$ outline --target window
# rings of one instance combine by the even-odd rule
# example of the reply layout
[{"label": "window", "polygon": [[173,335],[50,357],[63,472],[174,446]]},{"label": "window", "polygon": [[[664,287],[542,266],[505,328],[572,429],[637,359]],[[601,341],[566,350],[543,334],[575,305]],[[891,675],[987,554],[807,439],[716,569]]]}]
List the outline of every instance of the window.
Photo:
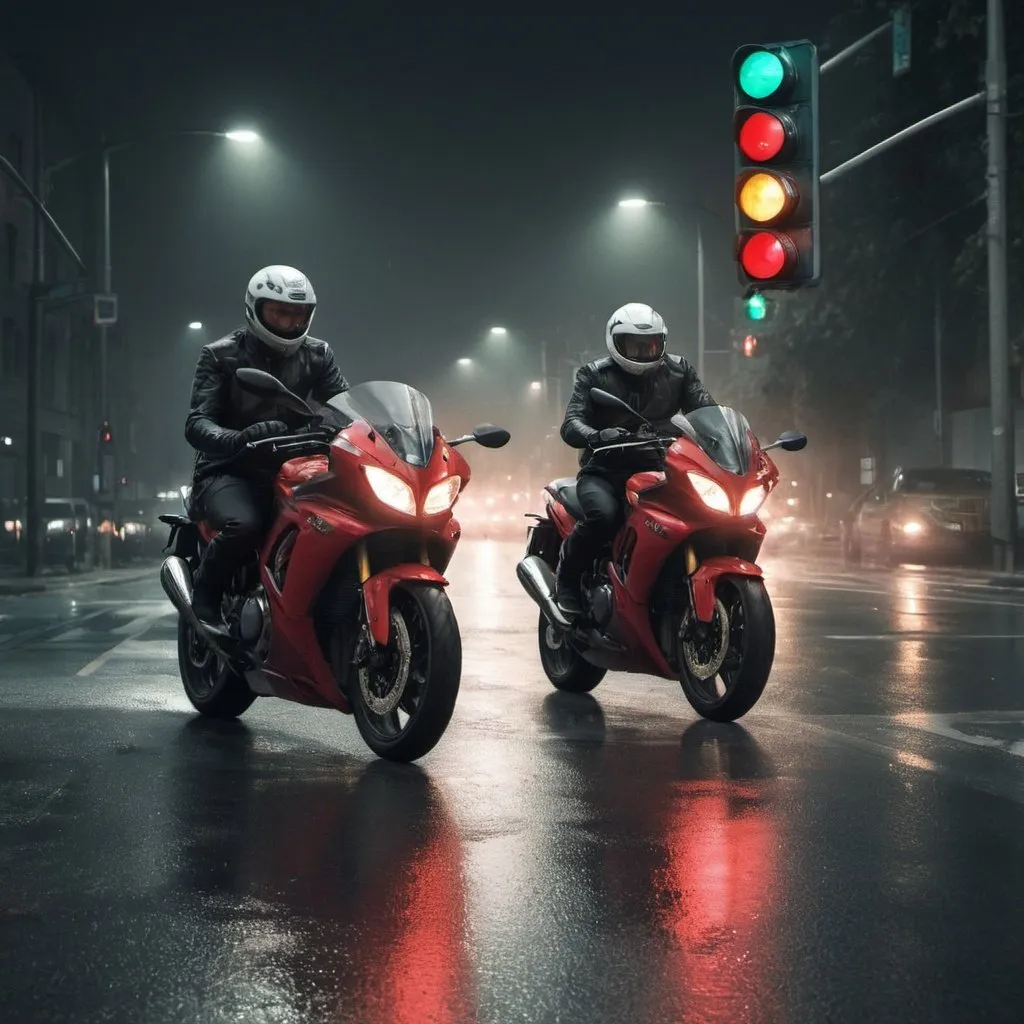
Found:
[{"label": "window", "polygon": [[6,263],[7,279],[8,283],[15,283],[17,279],[18,237],[18,232],[17,227],[13,224],[9,223],[5,225],[6,235]]},{"label": "window", "polygon": [[8,143],[6,155],[8,160],[20,174],[24,175],[24,146],[22,138],[18,133],[11,131],[8,136]]},{"label": "window", "polygon": [[15,378],[21,376],[24,363],[20,332],[14,319],[7,316],[0,323],[0,376],[7,378]]}]

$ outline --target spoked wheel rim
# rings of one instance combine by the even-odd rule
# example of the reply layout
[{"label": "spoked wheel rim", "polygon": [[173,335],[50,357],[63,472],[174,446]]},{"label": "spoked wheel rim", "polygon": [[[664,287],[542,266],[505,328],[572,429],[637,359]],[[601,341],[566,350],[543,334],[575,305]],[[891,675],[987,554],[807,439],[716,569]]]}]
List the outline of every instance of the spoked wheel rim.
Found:
[{"label": "spoked wheel rim", "polygon": [[408,732],[424,706],[430,669],[431,645],[429,626],[423,611],[415,600],[397,589],[392,600],[388,646],[379,648],[370,665],[361,667],[358,672],[358,686],[366,724],[373,734],[383,742],[392,743]]},{"label": "spoked wheel rim", "polygon": [[199,698],[207,697],[216,689],[223,679],[227,666],[223,658],[192,627],[186,623],[188,643],[187,647],[189,668],[187,683],[192,692]]},{"label": "spoked wheel rim", "polygon": [[[739,589],[729,582],[723,581],[716,592],[715,612],[706,635],[695,641],[685,638],[680,641],[681,659],[690,681],[694,696],[700,703],[710,708],[723,703],[739,684],[741,670],[747,646],[747,625],[745,609]],[[684,622],[684,630],[688,633],[694,628],[691,614]],[[717,663],[718,667],[707,676],[708,669]]]},{"label": "spoked wheel rim", "polygon": [[577,655],[570,642],[568,633],[555,629],[550,623],[546,623],[543,640],[548,669],[556,676],[563,677],[571,671],[577,659]]}]

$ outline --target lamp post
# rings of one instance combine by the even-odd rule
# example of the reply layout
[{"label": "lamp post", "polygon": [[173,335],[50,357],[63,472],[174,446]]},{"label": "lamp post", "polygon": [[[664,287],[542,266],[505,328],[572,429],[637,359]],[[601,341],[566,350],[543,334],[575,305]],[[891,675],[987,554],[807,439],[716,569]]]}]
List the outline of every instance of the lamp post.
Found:
[{"label": "lamp post", "polygon": [[[252,144],[260,141],[260,136],[250,129],[237,129],[226,131],[200,130],[173,130],[116,142],[104,142],[101,147],[103,203],[102,217],[103,261],[102,287],[105,295],[111,296],[112,290],[110,158],[113,153],[153,139],[184,136],[200,136],[226,139],[241,144]],[[99,323],[100,337],[100,421],[110,422],[108,367],[108,328],[115,320],[107,319]],[[42,172],[42,192],[44,203],[49,196],[52,176],[64,168],[80,161],[87,154],[79,153],[52,164]],[[113,501],[114,480],[110,465],[101,466],[101,493],[106,501]],[[109,531],[102,535],[102,562],[109,568],[111,559],[110,540],[111,535]]]},{"label": "lamp post", "polygon": [[[706,342],[705,279],[705,262],[702,229],[700,213],[706,213],[717,218],[713,212],[698,204],[692,206],[698,213],[696,220],[697,299],[697,374],[703,381],[705,370]],[[666,203],[653,201],[638,197],[633,197],[620,200],[618,206],[623,209],[641,210],[650,207],[665,207]]]}]

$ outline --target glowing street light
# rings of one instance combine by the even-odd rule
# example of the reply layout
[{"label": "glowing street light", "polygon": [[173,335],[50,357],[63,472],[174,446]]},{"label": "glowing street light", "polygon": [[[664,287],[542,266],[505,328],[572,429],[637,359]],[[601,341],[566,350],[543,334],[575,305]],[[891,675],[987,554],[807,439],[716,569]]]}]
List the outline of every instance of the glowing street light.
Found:
[{"label": "glowing street light", "polygon": [[495,326],[490,329],[490,334],[496,336],[506,336],[508,332],[506,328],[501,326]]},{"label": "glowing street light", "polygon": [[229,140],[246,144],[252,144],[260,141],[260,136],[257,132],[247,129],[239,129],[225,132],[225,137]]},{"label": "glowing street light", "polygon": [[196,331],[201,330],[203,326],[202,322],[198,321],[191,321],[188,326],[190,330]]},{"label": "glowing street light", "polygon": [[625,209],[638,209],[647,207],[652,205],[649,201],[643,198],[635,197],[631,198],[626,198],[619,201],[618,206]]},{"label": "glowing street light", "polygon": [[457,360],[457,364],[460,366],[465,367],[472,365],[472,359],[468,357],[462,357]]},{"label": "glowing street light", "polygon": [[529,386],[532,392],[540,392],[542,388],[542,383],[539,381],[532,381]]}]

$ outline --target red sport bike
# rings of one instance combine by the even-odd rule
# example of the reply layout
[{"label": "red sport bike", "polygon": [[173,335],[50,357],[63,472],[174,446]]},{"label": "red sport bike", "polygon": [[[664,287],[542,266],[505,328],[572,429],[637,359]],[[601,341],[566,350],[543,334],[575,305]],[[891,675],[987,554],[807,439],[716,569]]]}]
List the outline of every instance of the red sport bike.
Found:
[{"label": "red sport bike", "polygon": [[237,574],[223,601],[224,626],[213,628],[198,620],[191,606],[191,577],[214,531],[191,516],[160,516],[172,530],[160,576],[163,588],[179,613],[178,652],[180,673],[189,700],[204,716],[237,717],[261,695],[352,713],[367,746],[384,759],[407,762],[423,756],[439,741],[451,719],[460,685],[462,654],[458,626],[446,593],[445,572],[461,534],[451,509],[470,478],[470,468],[456,446],[472,440],[492,449],[507,444],[509,432],[487,424],[467,435],[447,441],[435,426],[427,397],[401,382],[374,382],[357,385],[315,412],[268,373],[244,367],[234,375],[240,387],[305,420],[306,426],[294,434],[250,443],[237,458],[274,479],[276,518],[261,548]]},{"label": "red sport bike", "polygon": [[[555,480],[547,486],[547,513],[531,529],[526,557],[516,567],[521,584],[540,607],[539,646],[543,669],[555,688],[576,692],[590,692],[610,669],[678,679],[688,700],[701,717],[730,722],[750,711],[759,698],[770,675],[775,649],[775,621],[760,567],[755,564],[766,530],[756,513],[778,481],[779,471],[766,452],[776,447],[795,452],[807,446],[805,435],[786,431],[774,443],[761,448],[743,415],[725,407],[707,407],[671,420],[680,436],[644,436],[594,451],[657,445],[667,448],[663,470],[634,473],[626,485],[627,514],[623,528],[582,581],[584,616],[570,621],[554,601],[554,575],[561,544],[583,512],[577,501],[575,478]],[[599,388],[589,392],[593,402],[643,421],[626,403]]]}]

